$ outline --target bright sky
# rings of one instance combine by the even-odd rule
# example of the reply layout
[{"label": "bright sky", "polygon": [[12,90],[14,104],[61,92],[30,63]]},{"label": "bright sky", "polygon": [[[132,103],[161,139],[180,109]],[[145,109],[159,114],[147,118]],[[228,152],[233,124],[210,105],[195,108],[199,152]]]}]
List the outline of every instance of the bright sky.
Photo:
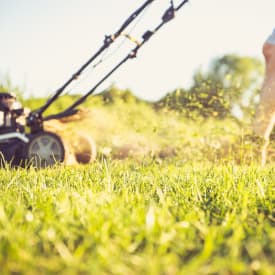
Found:
[{"label": "bright sky", "polygon": [[[8,74],[14,84],[24,88],[26,95],[44,96],[50,95],[58,88],[102,45],[105,34],[111,34],[115,32],[132,12],[146,0],[100,0],[96,1],[86,0],[0,0],[0,76]],[[99,88],[98,92],[112,84],[122,88],[130,88],[137,96],[150,100],[158,99],[173,89],[190,85],[194,71],[201,66],[205,66],[215,57],[229,53],[254,56],[262,58],[261,51],[262,44],[275,26],[275,0],[190,0],[177,15],[174,21],[167,24],[139,53],[138,58],[127,63]],[[79,93],[83,93],[92,87],[109,67],[126,54],[135,45],[127,44],[121,50],[117,57],[106,61],[97,74],[89,71],[81,77],[81,82],[73,85],[71,91]],[[159,23],[164,11],[169,4],[170,0],[155,0],[132,33],[138,36]],[[175,0],[175,5],[181,1]]]}]

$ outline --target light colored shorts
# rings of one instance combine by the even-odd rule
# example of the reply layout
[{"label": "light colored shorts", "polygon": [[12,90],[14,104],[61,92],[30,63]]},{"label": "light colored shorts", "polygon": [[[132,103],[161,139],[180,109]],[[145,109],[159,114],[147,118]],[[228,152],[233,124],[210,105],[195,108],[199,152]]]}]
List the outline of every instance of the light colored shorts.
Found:
[{"label": "light colored shorts", "polygon": [[274,27],[273,32],[268,38],[266,41],[267,43],[275,45],[275,29]]}]

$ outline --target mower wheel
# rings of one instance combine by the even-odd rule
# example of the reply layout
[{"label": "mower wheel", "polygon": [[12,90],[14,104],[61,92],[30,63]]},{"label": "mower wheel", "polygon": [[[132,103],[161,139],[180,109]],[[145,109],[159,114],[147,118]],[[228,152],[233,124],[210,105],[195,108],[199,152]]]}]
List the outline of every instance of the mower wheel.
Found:
[{"label": "mower wheel", "polygon": [[54,133],[42,131],[34,135],[30,135],[30,140],[26,147],[26,158],[30,165],[39,168],[44,168],[64,161],[65,151],[63,143],[60,137]]}]

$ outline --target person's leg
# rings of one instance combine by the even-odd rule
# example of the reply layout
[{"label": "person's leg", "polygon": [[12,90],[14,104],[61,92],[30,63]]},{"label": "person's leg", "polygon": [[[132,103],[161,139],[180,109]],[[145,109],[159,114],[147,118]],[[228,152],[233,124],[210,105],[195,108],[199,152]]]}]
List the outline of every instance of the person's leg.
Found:
[{"label": "person's leg", "polygon": [[275,44],[265,43],[263,47],[263,52],[265,59],[265,77],[263,85],[261,90],[260,97],[260,101],[256,113],[254,124],[254,130],[256,134],[264,139],[264,144],[262,150],[262,163],[264,164],[266,160],[266,153],[269,142],[270,135],[275,124]]},{"label": "person's leg", "polygon": [[263,49],[263,53],[265,57],[266,65],[266,69],[264,82],[261,90],[260,97],[260,101],[256,113],[255,121],[254,126],[254,130],[258,135],[262,137],[266,140],[268,140],[271,132],[273,128],[275,121],[275,45],[265,43]]}]

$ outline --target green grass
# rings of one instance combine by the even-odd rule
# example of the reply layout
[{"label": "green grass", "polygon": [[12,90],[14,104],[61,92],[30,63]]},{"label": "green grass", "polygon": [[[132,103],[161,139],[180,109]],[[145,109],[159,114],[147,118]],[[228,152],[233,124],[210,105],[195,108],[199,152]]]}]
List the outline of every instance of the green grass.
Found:
[{"label": "green grass", "polygon": [[65,135],[84,132],[95,139],[98,149],[98,157],[95,163],[85,166],[59,166],[42,170],[4,168],[0,170],[0,274],[166,274],[275,274],[275,185],[274,144],[266,167],[259,167],[259,145],[250,137],[251,131],[247,126],[232,120],[198,119],[188,120],[179,114],[164,109],[158,113],[145,102],[133,103],[118,102],[107,106],[100,104],[89,107],[90,111],[84,120],[63,125]]},{"label": "green grass", "polygon": [[90,166],[60,167],[38,171],[32,170],[0,170],[0,266],[1,274],[164,274],[274,274],[275,240],[274,194],[275,182],[275,167],[238,166],[234,164],[216,165],[209,163],[201,163],[185,164],[180,161],[165,161],[160,163],[149,158],[138,162],[136,160],[116,161],[101,160]]}]

